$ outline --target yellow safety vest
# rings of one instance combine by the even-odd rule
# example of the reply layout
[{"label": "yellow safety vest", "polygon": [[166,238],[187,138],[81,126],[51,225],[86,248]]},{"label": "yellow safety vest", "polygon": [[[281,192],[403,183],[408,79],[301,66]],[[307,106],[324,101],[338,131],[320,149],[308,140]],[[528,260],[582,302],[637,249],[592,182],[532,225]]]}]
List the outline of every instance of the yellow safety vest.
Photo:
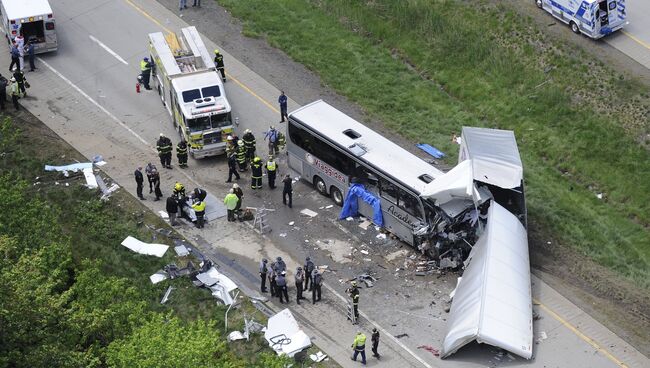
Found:
[{"label": "yellow safety vest", "polygon": [[200,202],[192,204],[192,208],[197,212],[204,212],[205,210],[206,205],[204,201],[200,201]]},{"label": "yellow safety vest", "polygon": [[143,59],[140,63],[141,71],[146,71],[150,69],[149,65],[148,65],[149,63],[144,61]]},{"label": "yellow safety vest", "polygon": [[353,347],[356,348],[361,346],[365,346],[366,339],[366,335],[362,333],[357,335],[356,336],[353,343]]},{"label": "yellow safety vest", "polygon": [[275,171],[277,166],[275,162],[273,161],[268,161],[266,165],[268,171]]}]

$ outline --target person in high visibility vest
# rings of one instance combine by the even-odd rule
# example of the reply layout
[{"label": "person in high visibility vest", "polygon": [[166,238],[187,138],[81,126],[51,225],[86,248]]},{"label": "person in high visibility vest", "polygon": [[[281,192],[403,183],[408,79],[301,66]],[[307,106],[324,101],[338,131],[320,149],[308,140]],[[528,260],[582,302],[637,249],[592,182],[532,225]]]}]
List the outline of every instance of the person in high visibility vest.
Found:
[{"label": "person in high visibility vest", "polygon": [[251,189],[262,189],[262,179],[263,173],[262,166],[262,159],[256,156],[251,164]]},{"label": "person in high visibility vest", "polygon": [[359,331],[358,331],[356,335],[352,345],[353,351],[353,355],[351,358],[354,362],[359,354],[361,354],[362,362],[363,365],[367,364],[366,363],[365,348],[366,336],[363,332]]},{"label": "person in high visibility vest", "polygon": [[196,217],[196,227],[199,228],[203,228],[204,226],[204,220],[205,210],[206,206],[205,201],[201,201],[199,198],[195,198],[192,207],[194,209]]},{"label": "person in high visibility vest", "polygon": [[179,167],[184,168],[188,167],[187,166],[188,154],[188,149],[187,144],[183,138],[177,145],[176,148],[177,158],[179,163]]},{"label": "person in high visibility vest", "polygon": [[235,210],[239,201],[239,199],[236,194],[235,194],[233,189],[230,189],[228,194],[225,196],[224,201],[227,211],[227,218],[229,222],[233,222],[236,220],[235,217]]},{"label": "person in high visibility vest", "polygon": [[20,108],[18,101],[22,95],[19,87],[17,82],[16,82],[15,78],[12,77],[10,81],[11,82],[10,87],[10,93],[15,110],[19,110]]},{"label": "person in high visibility vest", "polygon": [[278,166],[274,160],[273,156],[269,156],[269,158],[265,166],[267,173],[268,182],[269,186],[271,189],[275,189],[275,182],[277,170]]},{"label": "person in high visibility vest", "polygon": [[142,78],[141,79],[145,89],[150,90],[152,89],[149,84],[152,66],[150,62],[148,57],[144,57],[142,61],[140,63],[141,74]]}]

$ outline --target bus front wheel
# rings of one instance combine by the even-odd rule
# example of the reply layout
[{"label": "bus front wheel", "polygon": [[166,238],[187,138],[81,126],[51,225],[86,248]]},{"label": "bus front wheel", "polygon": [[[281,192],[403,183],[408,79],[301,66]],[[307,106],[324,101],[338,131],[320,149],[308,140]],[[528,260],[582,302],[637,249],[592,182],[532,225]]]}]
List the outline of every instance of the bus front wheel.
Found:
[{"label": "bus front wheel", "polygon": [[322,179],[318,176],[315,176],[313,181],[314,183],[314,185],[318,192],[324,195],[327,195],[327,189],[326,185]]},{"label": "bus front wheel", "polygon": [[537,6],[537,7],[541,9],[542,8],[543,8],[542,0],[537,0],[535,1]]},{"label": "bus front wheel", "polygon": [[333,186],[330,189],[330,195],[335,204],[342,207],[344,199],[342,193],[337,187]]},{"label": "bus front wheel", "polygon": [[570,23],[570,27],[572,31],[576,34],[580,34],[581,33],[579,28],[576,22],[571,21]]}]

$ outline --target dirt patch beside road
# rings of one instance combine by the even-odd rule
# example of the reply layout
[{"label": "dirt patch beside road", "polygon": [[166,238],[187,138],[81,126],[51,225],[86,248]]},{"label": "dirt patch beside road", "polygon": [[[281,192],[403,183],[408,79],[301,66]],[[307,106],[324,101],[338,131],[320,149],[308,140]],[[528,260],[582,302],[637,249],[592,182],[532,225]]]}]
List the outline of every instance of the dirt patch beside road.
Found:
[{"label": "dirt patch beside road", "polygon": [[[613,331],[624,338],[646,355],[650,354],[650,338],[647,333],[650,323],[650,301],[645,293],[629,282],[589,260],[584,256],[555,242],[547,245],[548,237],[532,228],[530,232],[531,261],[536,273],[573,302],[583,308]],[[263,39],[244,37],[241,23],[214,2],[205,2],[201,10],[189,9],[183,12],[183,17],[188,23],[196,26],[203,33],[272,84],[283,90],[298,103],[303,104],[319,99],[324,99],[343,111],[389,137],[403,147],[412,150],[413,143],[388,131],[378,122],[369,120],[361,109],[323,85],[319,77],[302,65],[292,60],[283,52],[271,46]],[[606,44],[573,35],[559,24],[547,28],[554,35],[568,39],[585,49],[591,49],[595,57],[617,69],[636,76],[642,82],[650,86],[650,72],[631,59]],[[540,24],[549,24],[556,21],[547,14],[540,11],[530,1],[523,8],[527,15]],[[177,0],[158,0],[167,8],[178,14]]]}]

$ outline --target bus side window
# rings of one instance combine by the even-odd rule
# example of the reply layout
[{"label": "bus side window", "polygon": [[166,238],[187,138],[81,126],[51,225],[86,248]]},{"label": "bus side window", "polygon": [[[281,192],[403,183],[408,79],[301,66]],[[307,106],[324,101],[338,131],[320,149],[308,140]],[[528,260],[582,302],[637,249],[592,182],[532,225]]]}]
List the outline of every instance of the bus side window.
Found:
[{"label": "bus side window", "polygon": [[299,147],[311,154],[315,154],[310,143],[313,138],[311,134],[290,123],[289,126],[289,138],[291,142],[295,144]]},{"label": "bus side window", "polygon": [[393,203],[397,204],[398,194],[398,188],[393,184],[383,179],[380,179],[379,184],[380,182],[380,193],[381,197]]},{"label": "bus side window", "polygon": [[398,206],[403,209],[410,214],[416,217],[421,219],[423,218],[419,200],[414,196],[407,192],[399,188],[399,197]]}]

